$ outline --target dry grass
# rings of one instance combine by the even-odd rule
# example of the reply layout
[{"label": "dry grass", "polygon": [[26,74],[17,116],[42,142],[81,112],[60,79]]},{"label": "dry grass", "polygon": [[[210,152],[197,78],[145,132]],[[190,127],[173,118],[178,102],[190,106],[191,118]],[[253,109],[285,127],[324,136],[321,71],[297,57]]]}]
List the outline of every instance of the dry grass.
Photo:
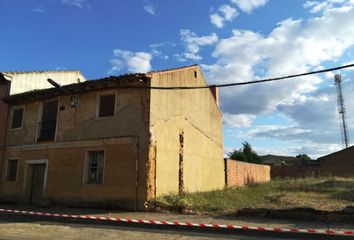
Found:
[{"label": "dry grass", "polygon": [[268,183],[251,185],[241,188],[227,188],[223,190],[179,195],[170,195],[158,198],[149,204],[150,208],[179,212],[206,213],[211,215],[228,214],[244,208],[264,208],[281,209],[303,207],[329,211],[336,210],[341,210],[348,206],[354,206],[354,178],[340,178],[333,177],[329,178],[282,179],[273,180]]}]

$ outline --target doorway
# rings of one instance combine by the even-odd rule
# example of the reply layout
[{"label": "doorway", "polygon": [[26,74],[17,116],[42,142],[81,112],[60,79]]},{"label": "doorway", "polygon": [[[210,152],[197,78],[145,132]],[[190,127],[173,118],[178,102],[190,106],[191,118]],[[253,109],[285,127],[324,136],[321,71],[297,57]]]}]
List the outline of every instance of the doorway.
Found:
[{"label": "doorway", "polygon": [[28,185],[29,189],[28,196],[28,203],[31,205],[41,205],[43,198],[46,174],[46,163],[41,163],[37,164],[29,164],[29,174],[28,178],[29,180]]},{"label": "doorway", "polygon": [[38,141],[51,141],[55,140],[56,128],[57,121],[58,107],[58,101],[51,101],[49,102],[44,102],[43,105],[41,123],[40,121],[39,126]]}]

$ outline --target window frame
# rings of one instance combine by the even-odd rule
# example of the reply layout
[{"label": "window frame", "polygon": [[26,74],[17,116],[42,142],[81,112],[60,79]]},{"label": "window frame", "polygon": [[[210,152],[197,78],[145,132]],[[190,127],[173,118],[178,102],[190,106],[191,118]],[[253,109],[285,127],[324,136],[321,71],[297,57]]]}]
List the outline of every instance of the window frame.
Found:
[{"label": "window frame", "polygon": [[[117,113],[117,107],[118,103],[117,99],[117,92],[116,90],[114,91],[110,91],[102,92],[97,94],[96,106],[96,119],[105,119],[115,117]],[[108,96],[110,95],[114,95],[115,100],[114,101],[114,111],[113,115],[109,116],[100,116],[101,98],[101,96]]]},{"label": "window frame", "polygon": [[[18,178],[19,161],[19,159],[17,158],[9,158],[8,160],[7,158],[6,165],[5,180],[7,182],[17,182]],[[14,180],[10,180],[9,177],[9,162],[11,161],[17,161],[16,171],[15,178]]]},{"label": "window frame", "polygon": [[[25,113],[25,106],[23,105],[19,106],[16,106],[11,109],[11,116],[10,127],[9,125],[10,130],[19,130],[23,128],[24,119]],[[23,109],[22,117],[21,121],[21,125],[20,127],[12,128],[14,118],[14,114],[15,110],[19,110],[17,109]]]},{"label": "window frame", "polygon": [[[106,158],[106,154],[107,152],[105,148],[95,148],[91,149],[87,149],[85,152],[84,172],[83,177],[83,184],[88,185],[104,185],[105,183],[105,174]],[[89,167],[89,152],[95,152],[97,151],[103,151],[102,177],[102,182],[100,183],[93,183],[88,181]]]}]

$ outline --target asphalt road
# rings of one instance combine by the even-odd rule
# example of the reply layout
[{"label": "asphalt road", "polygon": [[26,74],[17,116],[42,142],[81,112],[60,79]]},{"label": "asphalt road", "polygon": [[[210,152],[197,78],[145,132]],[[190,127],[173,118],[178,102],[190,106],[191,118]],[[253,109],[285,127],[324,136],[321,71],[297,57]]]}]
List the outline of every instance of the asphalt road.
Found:
[{"label": "asphalt road", "polygon": [[11,239],[11,240],[34,239],[38,240],[43,239],[114,239],[177,239],[181,240],[194,239],[236,239],[241,240],[266,239],[292,239],[296,240],[307,239],[354,239],[352,236],[345,236],[310,234],[285,233],[245,230],[223,229],[216,229],[198,228],[155,225],[147,225],[131,223],[113,222],[101,222],[93,220],[81,219],[66,219],[49,217],[20,215],[5,213],[0,213],[0,239],[6,240]]}]

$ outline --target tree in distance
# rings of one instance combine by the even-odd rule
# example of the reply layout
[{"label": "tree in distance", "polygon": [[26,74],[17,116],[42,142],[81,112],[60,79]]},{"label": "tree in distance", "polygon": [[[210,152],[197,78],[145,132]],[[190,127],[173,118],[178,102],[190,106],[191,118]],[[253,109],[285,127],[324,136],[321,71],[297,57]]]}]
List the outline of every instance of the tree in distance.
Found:
[{"label": "tree in distance", "polygon": [[298,159],[303,160],[301,161],[309,160],[313,160],[306,154],[299,154],[295,157]]},{"label": "tree in distance", "polygon": [[242,142],[243,147],[241,149],[232,151],[233,152],[228,153],[228,158],[236,160],[246,162],[260,164],[264,163],[263,162],[262,160],[258,155],[252,148],[250,144],[246,141],[243,144]]}]

